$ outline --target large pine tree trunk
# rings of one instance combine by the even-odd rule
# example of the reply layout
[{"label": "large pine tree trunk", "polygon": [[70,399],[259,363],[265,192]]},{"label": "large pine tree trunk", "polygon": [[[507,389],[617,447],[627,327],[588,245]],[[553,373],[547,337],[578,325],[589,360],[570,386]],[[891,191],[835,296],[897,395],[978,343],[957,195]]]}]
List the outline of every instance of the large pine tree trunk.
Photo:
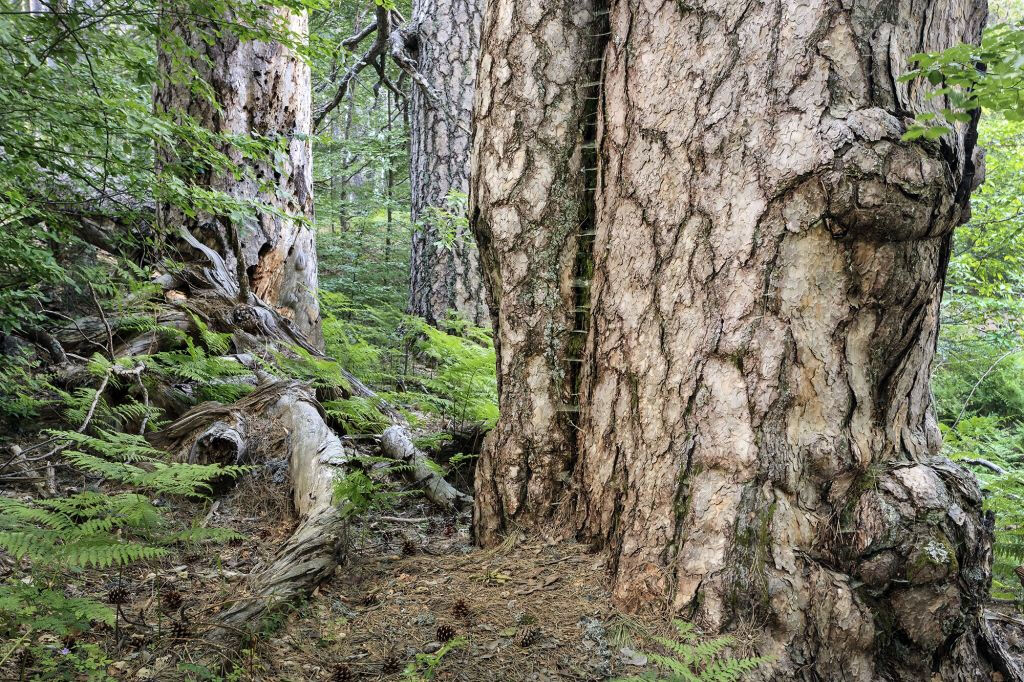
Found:
[{"label": "large pine tree trunk", "polygon": [[[261,161],[243,158],[238,148],[224,147],[235,164],[252,172],[241,181],[229,173],[194,170],[188,181],[223,192],[237,199],[259,201],[284,215],[254,210],[241,224],[229,225],[227,221],[202,214],[191,219],[167,204],[160,207],[161,224],[174,231],[183,226],[208,247],[221,253],[232,272],[245,272],[244,286],[295,324],[315,347],[322,344],[317,289],[317,264],[314,233],[311,225],[295,218],[313,218],[312,186],[310,68],[298,55],[281,43],[240,40],[226,23],[217,27],[219,36],[209,24],[193,25],[186,11],[170,27],[185,46],[198,54],[190,59],[181,56],[181,50],[162,50],[158,61],[162,80],[154,96],[158,111],[187,114],[203,126],[217,133],[259,136],[282,141],[283,149],[276,159]],[[217,105],[192,90],[196,80],[170,58],[173,51],[210,86]],[[307,20],[305,13],[279,9],[281,18],[295,36],[306,35]],[[175,150],[160,150],[161,162],[165,167],[178,159]],[[238,267],[236,241],[240,243],[243,263]]]},{"label": "large pine tree trunk", "polygon": [[452,213],[448,198],[451,191],[467,194],[469,179],[470,132],[476,65],[480,41],[482,0],[416,0],[413,19],[415,42],[414,48],[418,69],[437,95],[438,101],[432,104],[421,88],[413,87],[411,114],[411,146],[410,169],[412,220],[424,226],[413,234],[410,264],[411,288],[410,311],[434,324],[444,319],[450,309],[478,325],[489,321],[475,243],[469,230],[457,227],[455,243],[448,247],[438,244],[441,237],[436,211]]},{"label": "large pine tree trunk", "polygon": [[[613,2],[605,34],[595,16],[589,45],[580,37],[581,6],[547,12],[533,25],[528,8],[510,0],[491,0],[484,43],[475,155],[476,223],[496,310],[502,418],[479,464],[476,530],[486,544],[515,524],[535,527],[554,514],[564,530],[608,547],[616,597],[629,607],[668,601],[675,611],[716,630],[751,622],[764,627],[774,680],[987,680],[975,635],[989,580],[990,530],[973,477],[943,458],[928,386],[952,229],[966,218],[974,174],[975,123],[964,125],[938,142],[901,143],[906,113],[942,106],[924,98],[925,85],[896,83],[912,53],[978,40],[985,15],[983,0],[937,0],[841,3],[837,0],[689,3]],[[555,112],[580,110],[589,96],[580,70],[552,68],[560,57],[577,64],[588,50],[601,52],[598,185],[580,191],[549,158],[586,159],[587,128],[569,116],[554,126],[538,125],[547,100]],[[574,276],[543,245],[568,245],[589,209],[594,211],[592,261],[583,236]],[[571,432],[554,416],[578,365],[579,412]],[[579,222],[545,219],[539,211],[564,204],[568,195],[583,204]],[[565,352],[573,306],[588,340],[577,357]]]},{"label": "large pine tree trunk", "polygon": [[500,421],[488,436],[476,473],[475,531],[479,540],[492,544],[513,524],[540,527],[553,515],[560,487],[570,471],[574,439],[574,359],[585,335],[577,333],[573,279],[580,232],[588,215],[583,146],[594,112],[585,83],[595,75],[592,2],[567,0],[527,7],[511,0],[490,0],[486,13],[476,104],[470,213],[489,293],[498,360]]}]

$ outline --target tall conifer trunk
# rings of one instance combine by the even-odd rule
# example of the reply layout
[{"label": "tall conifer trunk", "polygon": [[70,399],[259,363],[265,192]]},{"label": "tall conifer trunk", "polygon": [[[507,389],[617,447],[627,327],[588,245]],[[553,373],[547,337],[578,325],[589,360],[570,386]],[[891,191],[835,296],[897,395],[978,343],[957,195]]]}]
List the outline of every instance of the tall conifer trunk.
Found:
[{"label": "tall conifer trunk", "polygon": [[[310,66],[282,43],[239,40],[227,22],[219,26],[194,26],[183,12],[184,19],[172,19],[175,36],[198,54],[191,58],[179,57],[210,86],[217,105],[191,91],[195,80],[170,59],[171,51],[161,51],[158,62],[162,78],[154,97],[157,110],[185,113],[215,133],[250,135],[282,141],[281,151],[271,163],[244,158],[236,148],[224,147],[234,162],[252,173],[241,181],[232,174],[199,171],[186,179],[206,188],[220,190],[237,199],[256,200],[271,207],[275,212],[254,211],[236,224],[204,214],[191,218],[166,205],[160,207],[161,224],[175,231],[182,224],[198,239],[223,256],[232,272],[238,272],[246,288],[293,322],[315,347],[322,344],[317,296],[317,260],[312,226],[300,220],[313,218],[312,184]],[[281,17],[295,36],[305,36],[308,21],[304,13],[278,8]],[[160,150],[162,164],[176,159],[176,150]],[[234,229],[241,246],[243,266],[237,267]]]},{"label": "tall conifer trunk", "polygon": [[433,324],[443,320],[448,310],[454,310],[475,324],[486,324],[488,317],[476,246],[467,228],[458,226],[452,246],[439,244],[444,238],[437,214],[459,212],[448,200],[450,192],[467,194],[469,178],[470,126],[482,14],[482,0],[417,0],[414,7],[413,25],[415,45],[409,46],[417,61],[417,68],[438,96],[438,102],[431,103],[420,88],[414,86],[412,95],[410,177],[411,182],[412,220],[423,227],[413,234],[410,265],[411,287],[410,311]]},{"label": "tall conifer trunk", "polygon": [[[909,112],[936,109],[942,100],[926,100],[927,84],[898,82],[911,54],[979,40],[986,10],[979,0],[700,2],[613,1],[607,8],[575,4],[537,8],[512,0],[491,0],[487,12],[476,117],[473,217],[495,310],[502,415],[477,468],[477,539],[489,545],[514,526],[574,535],[607,548],[616,597],[630,608],[668,602],[674,611],[718,631],[755,623],[766,634],[760,650],[777,658],[764,677],[782,680],[987,680],[975,635],[990,576],[990,527],[973,477],[938,454],[941,442],[928,387],[952,229],[966,219],[975,170],[976,120],[935,141],[901,142]],[[596,98],[594,125],[585,113]]]}]

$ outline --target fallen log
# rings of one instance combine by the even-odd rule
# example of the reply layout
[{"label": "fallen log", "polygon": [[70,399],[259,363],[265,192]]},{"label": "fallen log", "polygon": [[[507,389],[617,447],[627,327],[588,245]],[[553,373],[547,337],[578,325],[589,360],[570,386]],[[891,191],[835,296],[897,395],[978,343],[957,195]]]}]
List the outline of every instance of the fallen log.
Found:
[{"label": "fallen log", "polygon": [[252,595],[237,602],[220,614],[218,620],[226,626],[238,627],[252,622],[268,609],[306,595],[332,574],[339,562],[344,520],[338,508],[333,502],[333,481],[342,471],[348,459],[340,440],[326,424],[320,407],[309,389],[296,382],[283,382],[289,385],[282,390],[280,398],[262,416],[286,430],[293,503],[299,518],[299,526],[277,552],[273,561],[258,573],[252,584]]},{"label": "fallen log", "polygon": [[381,438],[381,447],[384,454],[391,458],[410,465],[406,476],[422,488],[426,497],[432,502],[445,509],[460,509],[472,507],[472,497],[457,490],[430,466],[428,457],[416,447],[406,426],[397,424],[385,430]]}]

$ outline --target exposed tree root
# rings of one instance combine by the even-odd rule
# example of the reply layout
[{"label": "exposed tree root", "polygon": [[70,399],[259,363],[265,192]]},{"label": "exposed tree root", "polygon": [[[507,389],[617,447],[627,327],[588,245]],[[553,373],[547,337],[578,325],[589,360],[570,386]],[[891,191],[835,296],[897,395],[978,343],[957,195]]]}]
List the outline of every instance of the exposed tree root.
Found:
[{"label": "exposed tree root", "polygon": [[981,633],[991,657],[1007,682],[1024,682],[1024,619],[1017,614],[1011,615],[992,609],[985,609],[980,619]]},{"label": "exposed tree root", "polygon": [[[325,357],[294,325],[250,291],[241,294],[223,259],[186,233],[185,240],[208,258],[204,266],[190,269],[166,286],[180,286],[188,293],[158,315],[159,323],[195,333],[193,320],[198,320],[214,331],[231,333],[234,355],[226,356],[250,369],[255,390],[229,405],[209,401],[187,410],[166,427],[147,438],[155,446],[176,454],[179,459],[195,463],[248,464],[259,461],[264,454],[287,449],[293,501],[299,523],[294,533],[280,546],[274,558],[251,578],[249,594],[218,615],[218,637],[229,638],[254,625],[268,609],[307,595],[333,572],[340,562],[344,535],[344,518],[333,500],[333,482],[350,460],[341,441],[328,424],[313,389],[303,382],[270,377],[257,359],[299,348],[315,357]],[[423,488],[427,498],[445,509],[464,508],[473,500],[453,487],[427,465],[427,457],[414,446],[406,423],[401,414],[351,374],[343,371],[343,394],[369,398],[395,425],[386,430],[381,444],[386,454],[411,465],[410,477]],[[156,329],[121,340],[108,319],[97,316],[71,321],[61,337],[73,348],[122,357],[156,352],[163,339]]]},{"label": "exposed tree root", "polygon": [[253,595],[236,603],[220,615],[219,620],[226,625],[239,626],[252,622],[268,608],[308,594],[321,582],[332,574],[339,561],[344,520],[333,502],[333,481],[348,460],[341,442],[325,422],[319,405],[308,389],[296,382],[285,382],[280,399],[269,408],[263,416],[285,430],[292,484],[294,505],[300,519],[297,529],[278,551],[275,559],[253,581]]}]

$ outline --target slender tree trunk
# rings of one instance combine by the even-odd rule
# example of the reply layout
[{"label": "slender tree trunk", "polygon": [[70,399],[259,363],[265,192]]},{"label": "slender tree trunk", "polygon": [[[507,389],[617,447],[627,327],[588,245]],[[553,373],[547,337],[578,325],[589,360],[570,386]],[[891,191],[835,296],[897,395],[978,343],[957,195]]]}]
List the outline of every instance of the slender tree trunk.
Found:
[{"label": "slender tree trunk", "polygon": [[[492,545],[513,525],[542,530],[552,527],[608,548],[616,598],[630,608],[659,602],[715,631],[753,624],[766,635],[759,650],[776,658],[763,677],[782,680],[987,680],[990,668],[976,641],[990,574],[990,519],[984,518],[973,476],[938,455],[941,442],[928,389],[952,229],[966,219],[975,170],[976,122],[961,126],[938,142],[901,143],[906,112],[935,109],[942,101],[925,99],[927,84],[896,82],[911,54],[978,40],[985,15],[983,0],[908,0],[876,6],[832,0],[653,4],[618,0],[604,21],[601,9],[575,4],[535,11],[512,0],[490,0],[484,34],[474,153],[474,221],[497,320],[501,418],[478,465],[475,525],[479,541]],[[597,131],[578,115],[597,96]],[[579,415],[568,429],[556,414],[574,415],[572,393],[579,393]],[[593,157],[597,180],[576,170]],[[579,350],[569,340],[574,329],[587,339]],[[581,64],[597,58],[595,78]]]},{"label": "slender tree trunk", "polygon": [[[470,135],[468,123],[471,119],[476,66],[480,37],[482,0],[417,0],[414,7],[414,22],[417,44],[413,46],[419,70],[440,97],[439,106],[433,106],[421,90],[413,85],[410,169],[412,220],[423,227],[413,233],[410,265],[411,287],[410,311],[434,324],[443,319],[450,309],[477,324],[486,324],[488,317],[476,246],[468,229],[460,225],[456,228],[455,241],[449,248],[438,244],[444,230],[438,223],[437,212],[459,212],[448,200],[450,192],[468,193]],[[464,215],[457,215],[460,222],[464,222]]]},{"label": "slender tree trunk", "polygon": [[[239,269],[228,220],[205,215],[190,218],[168,205],[160,206],[160,222],[167,228],[185,227],[206,245],[223,254],[232,271],[245,271],[247,288],[293,322],[315,346],[322,344],[317,291],[317,268],[314,233],[310,224],[299,219],[313,217],[310,128],[310,70],[303,60],[282,44],[239,40],[226,25],[215,38],[210,26],[192,26],[187,19],[175,19],[172,28],[184,44],[198,53],[186,63],[210,85],[218,106],[196,95],[190,88],[195,79],[169,57],[170,51],[162,51],[158,61],[162,79],[154,97],[157,111],[186,114],[215,133],[253,135],[283,141],[278,163],[246,160],[236,148],[224,149],[238,167],[251,172],[241,182],[231,174],[190,169],[187,180],[239,199],[261,202],[286,215],[254,210],[246,219],[233,226],[241,243],[242,265]],[[304,36],[308,25],[305,14],[279,10],[292,32]],[[181,159],[175,150],[161,150],[160,163],[165,168]]]},{"label": "slender tree trunk", "polygon": [[392,96],[389,89],[386,93],[386,136],[389,145],[389,149],[384,173],[386,205],[386,220],[382,275],[382,283],[387,283],[390,270],[391,247],[393,227],[394,193],[394,173],[393,166],[395,159],[390,147],[392,139]]}]

